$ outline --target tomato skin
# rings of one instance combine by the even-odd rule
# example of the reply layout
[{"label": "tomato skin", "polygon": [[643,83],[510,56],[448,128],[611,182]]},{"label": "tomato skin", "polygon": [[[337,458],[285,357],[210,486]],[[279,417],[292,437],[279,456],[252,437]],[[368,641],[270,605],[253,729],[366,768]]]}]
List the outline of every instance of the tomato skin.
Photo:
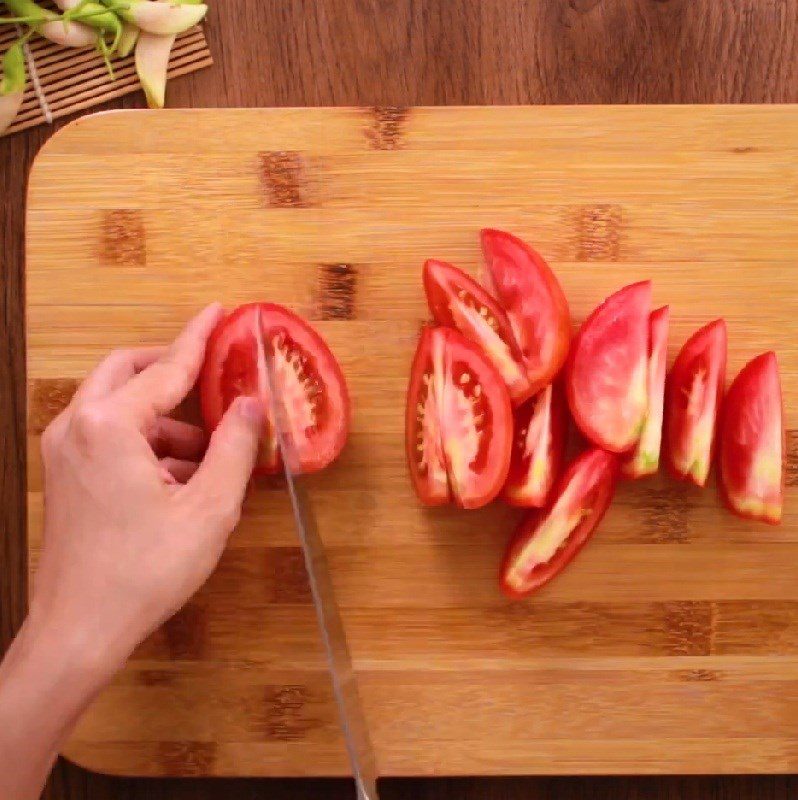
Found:
[{"label": "tomato skin", "polygon": [[[478,508],[494,500],[505,482],[509,468],[512,437],[512,409],[507,388],[501,376],[479,347],[454,328],[437,327],[424,330],[414,359],[408,392],[406,418],[406,449],[412,481],[422,502],[439,504],[449,498],[460,507],[468,509]],[[440,479],[434,489],[425,488],[419,461],[429,453],[441,454],[436,460],[443,464],[448,481],[448,493],[444,499]]]},{"label": "tomato skin", "polygon": [[621,463],[621,474],[628,479],[636,479],[652,475],[658,472],[661,448],[664,407],[664,395],[667,366],[667,356],[669,321],[669,306],[664,306],[651,313],[649,323],[649,350],[647,370],[647,383],[648,407],[640,438],[634,449]]},{"label": "tomato skin", "polygon": [[724,391],[727,354],[727,329],[724,319],[716,319],[694,333],[683,345],[666,379],[664,421],[664,457],[667,469],[674,478],[690,482],[699,487],[705,487],[715,452],[718,418]]},{"label": "tomato skin", "polygon": [[561,385],[557,381],[544,389],[534,398],[515,410],[515,430],[509,475],[502,494],[504,500],[511,505],[519,507],[538,508],[545,506],[552,488],[560,473],[564,456],[567,427],[567,414]]},{"label": "tomato skin", "polygon": [[588,316],[575,337],[566,371],[566,384],[569,407],[575,422],[587,439],[607,451],[619,454],[629,451],[639,439],[648,406],[647,395],[647,376],[651,282],[643,281],[626,286],[607,298]]},{"label": "tomato skin", "polygon": [[[250,303],[238,307],[219,323],[209,339],[199,381],[200,405],[205,426],[209,433],[215,429],[233,399],[242,394],[260,396],[265,409],[267,420],[254,473],[259,476],[280,472],[280,458],[274,435],[273,412],[264,370],[259,365],[259,349],[269,346],[272,350],[280,378],[288,379],[288,364],[282,353],[303,359],[302,375],[318,389],[311,400],[309,393],[304,395],[305,407],[299,408],[296,403],[289,404],[291,432],[299,457],[298,470],[304,474],[322,470],[338,457],[348,437],[351,406],[345,379],[335,357],[319,334],[300,317],[284,307],[271,303]],[[284,351],[271,343],[276,335],[291,345]],[[298,378],[282,388],[294,389],[290,396],[297,401]],[[304,416],[311,413],[312,408],[313,425],[304,425]]]},{"label": "tomato skin", "polygon": [[478,283],[466,273],[453,265],[437,260],[427,260],[423,269],[423,282],[430,310],[438,324],[458,329],[467,338],[479,345],[500,373],[507,385],[513,404],[520,404],[531,396],[532,390],[507,316],[494,298]]},{"label": "tomato skin", "polygon": [[[598,448],[584,451],[568,466],[546,508],[533,511],[523,518],[508,546],[500,572],[500,586],[505,595],[513,599],[523,598],[543,587],[562,571],[586,544],[603,517],[612,499],[617,481],[618,461],[616,456]],[[554,531],[564,537],[558,546],[549,542],[548,552],[553,545],[557,547],[546,560],[534,562],[533,566],[520,567],[518,561],[530,546],[546,546],[545,538]],[[527,560],[536,554],[527,552]]]},{"label": "tomato skin", "polygon": [[732,382],[723,405],[719,439],[719,485],[722,497],[728,508],[738,516],[777,525],[781,523],[785,480],[785,434],[783,420],[783,403],[778,364],[775,353],[769,351],[756,357],[745,366]]},{"label": "tomato skin", "polygon": [[552,382],[566,361],[571,335],[570,313],[567,301],[558,280],[542,256],[520,239],[506,232],[493,229],[482,229],[481,242],[487,269],[487,286],[505,310],[530,382],[530,396]]}]

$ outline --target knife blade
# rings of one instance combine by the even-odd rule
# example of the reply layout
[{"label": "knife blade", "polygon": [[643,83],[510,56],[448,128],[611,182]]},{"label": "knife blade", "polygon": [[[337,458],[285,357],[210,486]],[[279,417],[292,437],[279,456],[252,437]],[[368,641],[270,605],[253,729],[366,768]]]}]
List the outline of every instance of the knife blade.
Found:
[{"label": "knife blade", "polygon": [[278,390],[273,353],[270,343],[263,343],[261,351],[264,355],[266,379],[269,392],[277,446],[281,455],[284,472],[298,536],[300,540],[319,627],[331,674],[333,690],[357,793],[357,800],[378,800],[376,761],[358,689],[349,649],[322,541],[317,526],[311,502],[299,473],[299,460],[294,441],[289,433],[288,414],[283,396]]}]

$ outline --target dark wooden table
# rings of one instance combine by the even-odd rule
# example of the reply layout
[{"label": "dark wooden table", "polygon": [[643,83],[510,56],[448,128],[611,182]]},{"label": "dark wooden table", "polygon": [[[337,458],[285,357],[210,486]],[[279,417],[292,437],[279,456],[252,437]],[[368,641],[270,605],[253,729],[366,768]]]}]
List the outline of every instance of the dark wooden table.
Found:
[{"label": "dark wooden table", "polygon": [[[170,106],[381,105],[540,103],[648,103],[795,102],[798,98],[798,0],[340,0],[215,0],[207,29],[216,67],[176,81],[168,88]],[[44,127],[0,141],[0,273],[2,280],[0,371],[0,648],[6,647],[25,612],[24,282],[23,229],[25,186],[31,160],[53,130]],[[704,778],[513,779],[387,782],[383,795],[390,800],[569,800],[589,798],[600,800],[784,800],[798,796],[798,777]],[[53,799],[249,798],[342,800],[353,797],[350,787],[340,782],[123,780],[91,775],[68,764],[58,764],[46,797]],[[114,103],[113,107],[135,107],[144,104],[139,95]]]}]

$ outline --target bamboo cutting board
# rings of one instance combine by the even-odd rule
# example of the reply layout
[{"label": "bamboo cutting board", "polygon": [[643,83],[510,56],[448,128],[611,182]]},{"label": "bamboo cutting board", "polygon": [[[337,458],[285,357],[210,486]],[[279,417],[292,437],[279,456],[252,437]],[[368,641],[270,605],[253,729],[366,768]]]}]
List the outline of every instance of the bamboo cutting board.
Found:
[{"label": "bamboo cutting board", "polygon": [[[54,137],[39,156],[30,181],[28,227],[29,540],[33,566],[40,546],[42,486],[38,436],[94,363],[110,348],[167,342],[200,306],[218,298],[229,306],[265,298],[287,304],[314,320],[341,361],[356,405],[351,439],[340,461],[311,482],[383,775],[555,773],[788,772],[798,769],[798,366],[795,252],[798,248],[798,107],[519,107],[480,108],[216,110],[115,113],[81,119]],[[715,316],[726,316],[730,333],[730,375],[763,349],[777,349],[784,383],[789,449],[789,486],[784,524],[776,529],[737,520],[720,509],[713,489],[698,492],[663,479],[623,487],[590,546],[561,578],[526,603],[510,604],[498,594],[495,571],[517,514],[499,506],[472,513],[420,509],[407,480],[403,448],[403,393],[420,324],[427,316],[419,273],[425,257],[443,258],[476,273],[480,259],[476,232],[483,226],[506,228],[529,240],[549,259],[565,287],[576,322],[612,290],[637,279],[655,278],[655,302],[672,304],[671,356],[692,330]],[[256,485],[217,572],[186,608],[141,646],[127,668],[88,711],[65,750],[68,757],[98,771],[146,775],[334,775],[348,771],[286,493],[275,482]]]}]

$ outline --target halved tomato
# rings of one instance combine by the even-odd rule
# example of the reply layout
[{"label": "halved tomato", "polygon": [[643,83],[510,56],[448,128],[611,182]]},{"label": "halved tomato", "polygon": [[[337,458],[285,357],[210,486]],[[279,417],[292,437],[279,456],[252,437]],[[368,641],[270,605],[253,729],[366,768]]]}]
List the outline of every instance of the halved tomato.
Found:
[{"label": "halved tomato", "polygon": [[564,454],[567,418],[561,386],[555,381],[515,411],[515,430],[509,475],[503,491],[503,498],[513,506],[539,508],[545,506],[549,494],[560,471]]},{"label": "halved tomato", "polygon": [[421,501],[431,505],[444,503],[451,499],[463,508],[478,508],[493,500],[499,492],[507,476],[512,438],[512,412],[508,391],[499,373],[477,345],[453,328],[436,327],[423,330],[413,362],[407,400],[406,421],[406,450],[412,482]]},{"label": "halved tomato", "polygon": [[530,396],[545,387],[556,377],[567,358],[571,332],[568,304],[559,282],[542,256],[520,239],[508,233],[492,229],[483,229],[481,233],[481,243],[487,267],[486,284],[489,290],[505,310],[530,384]]},{"label": "halved tomato", "polygon": [[507,316],[493,297],[471,277],[455,266],[442,261],[428,260],[423,268],[423,282],[430,310],[439,325],[454,327],[479,346],[498,370],[508,387],[511,399],[514,403],[519,404],[531,396],[531,387]]},{"label": "halved tomato", "polygon": [[633,479],[655,474],[659,468],[662,434],[665,379],[666,375],[669,321],[669,307],[665,306],[651,313],[649,323],[649,343],[647,373],[647,384],[648,406],[640,437],[634,450],[621,464],[621,471],[624,477]]},{"label": "halved tomato", "polygon": [[522,521],[508,547],[501,570],[500,583],[505,594],[513,598],[524,597],[548,583],[572,560],[585,544],[601,520],[613,496],[616,482],[618,457],[596,448],[584,452],[571,463],[561,479],[550,503],[545,510],[530,512]]},{"label": "halved tomato", "polygon": [[690,337],[680,351],[666,379],[664,422],[665,440],[665,456],[667,467],[674,477],[690,481],[702,488],[706,484],[714,452],[718,414],[724,390],[727,352],[727,331],[724,319],[718,319],[706,325]]},{"label": "halved tomato", "polygon": [[219,324],[209,340],[199,383],[202,413],[208,432],[214,430],[234,398],[240,395],[260,396],[268,416],[255,472],[262,474],[276,473],[280,467],[279,452],[274,433],[264,354],[266,347],[272,353],[276,381],[289,414],[287,434],[291,437],[299,457],[299,470],[308,473],[323,469],[339,455],[346,441],[349,426],[350,402],[344,377],[334,356],[322,338],[305,321],[284,307],[269,303],[252,303],[238,308]]},{"label": "halved tomato", "polygon": [[640,436],[648,407],[647,376],[651,282],[645,281],[627,286],[610,296],[590,314],[581,327],[574,341],[567,371],[566,382],[569,406],[576,423],[586,437],[596,445],[614,453],[626,452],[635,445]]},{"label": "halved tomato", "polygon": [[774,352],[765,352],[749,362],[734,379],[724,402],[719,439],[720,455],[720,485],[722,494],[729,508],[741,517],[777,524],[781,522],[785,480],[783,406],[778,364]]}]

